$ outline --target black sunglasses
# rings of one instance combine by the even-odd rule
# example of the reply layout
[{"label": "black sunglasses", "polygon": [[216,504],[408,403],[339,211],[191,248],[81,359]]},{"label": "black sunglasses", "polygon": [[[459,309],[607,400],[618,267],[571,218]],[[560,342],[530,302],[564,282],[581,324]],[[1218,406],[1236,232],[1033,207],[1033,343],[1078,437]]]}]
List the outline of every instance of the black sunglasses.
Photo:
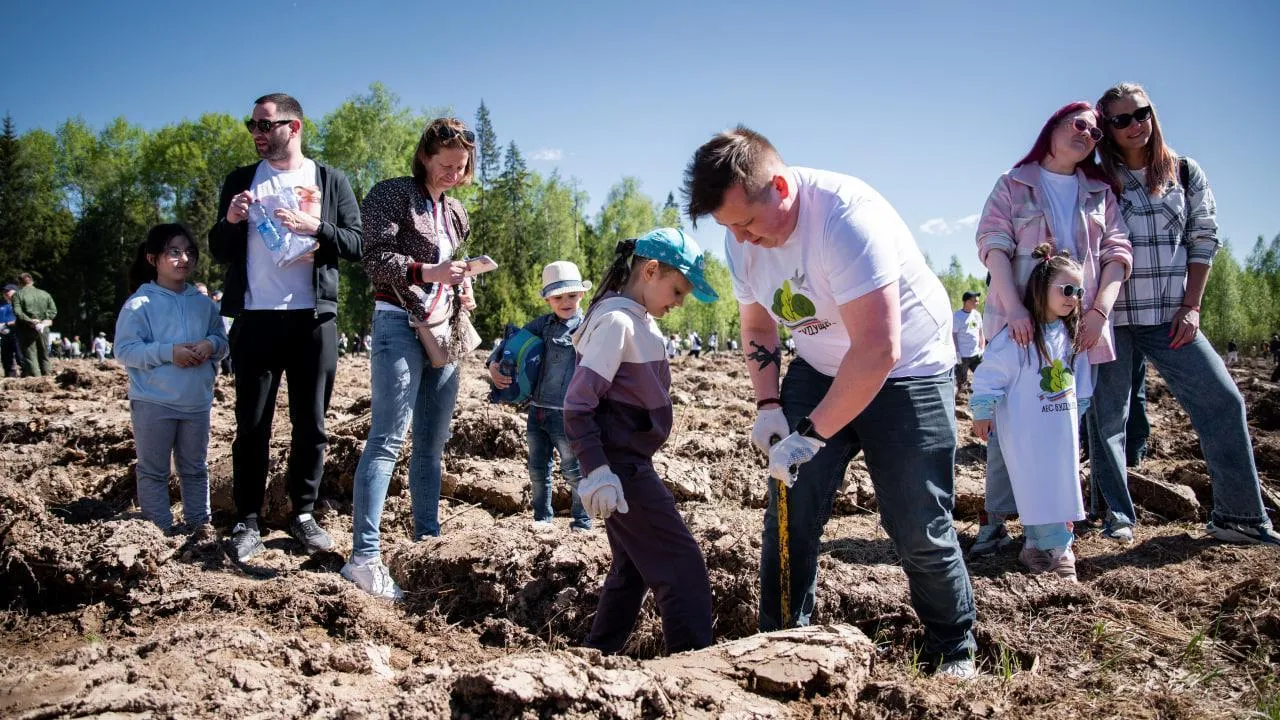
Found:
[{"label": "black sunglasses", "polygon": [[1069,298],[1074,297],[1078,299],[1083,299],[1084,293],[1084,288],[1076,286],[1072,284],[1058,284],[1053,286],[1056,287],[1061,288],[1064,296]]},{"label": "black sunglasses", "polygon": [[474,132],[466,129],[459,131],[448,125],[439,125],[435,131],[436,137],[440,140],[446,142],[460,136],[465,143],[474,145],[476,138]]},{"label": "black sunglasses", "polygon": [[1152,115],[1152,107],[1148,105],[1137,109],[1132,113],[1125,113],[1106,118],[1106,122],[1116,129],[1123,129],[1127,127],[1134,121],[1141,123],[1146,121]]},{"label": "black sunglasses", "polygon": [[252,133],[256,131],[263,134],[269,133],[275,128],[291,122],[291,119],[273,120],[258,120],[248,119],[243,122],[247,130]]},{"label": "black sunglasses", "polygon": [[1082,118],[1077,117],[1073,121],[1072,125],[1075,130],[1080,133],[1087,133],[1093,142],[1097,143],[1103,138],[1103,132],[1097,126],[1091,125]]}]

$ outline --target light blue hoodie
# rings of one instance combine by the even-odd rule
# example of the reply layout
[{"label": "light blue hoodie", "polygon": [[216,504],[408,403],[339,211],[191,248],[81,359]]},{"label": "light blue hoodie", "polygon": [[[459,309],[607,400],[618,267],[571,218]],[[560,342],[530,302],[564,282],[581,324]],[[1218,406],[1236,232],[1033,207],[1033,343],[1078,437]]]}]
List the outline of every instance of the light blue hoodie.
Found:
[{"label": "light blue hoodie", "polygon": [[[124,304],[117,319],[114,350],[116,359],[126,367],[130,380],[128,398],[157,404],[183,412],[201,412],[211,409],[217,362],[229,351],[229,343],[216,305],[188,283],[182,293],[176,293],[151,282],[142,285]],[[214,345],[214,352],[210,359],[197,367],[183,368],[172,363],[174,344],[193,343],[206,339]]]}]

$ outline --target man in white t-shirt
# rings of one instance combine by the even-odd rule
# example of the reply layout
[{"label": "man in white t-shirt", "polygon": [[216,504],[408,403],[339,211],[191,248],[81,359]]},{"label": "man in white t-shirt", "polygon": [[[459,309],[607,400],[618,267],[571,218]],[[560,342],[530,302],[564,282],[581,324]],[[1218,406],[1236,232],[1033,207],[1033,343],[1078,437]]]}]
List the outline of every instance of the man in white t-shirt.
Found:
[{"label": "man in white t-shirt", "polygon": [[[842,174],[787,166],[766,138],[741,126],[714,137],[697,150],[685,173],[686,210],[692,222],[708,214],[727,229],[725,252],[740,308],[743,347],[759,410],[751,441],[770,455],[770,475],[789,485],[790,617],[783,617],[778,528],[778,485],[771,482],[762,539],[760,631],[808,623],[814,610],[821,535],[850,459],[862,449],[878,498],[882,523],[894,542],[908,578],[913,605],[926,630],[924,653],[941,674],[974,676],[972,626],[976,615],[972,591],[952,521],[955,442],[953,369],[955,356],[950,339],[950,304],[942,284],[928,267],[907,226],[885,199],[864,182]],[[796,341],[797,354],[779,388],[781,361],[778,324],[785,324]]]},{"label": "man in white t-shirt", "polygon": [[980,293],[972,291],[965,291],[962,297],[962,308],[954,313],[952,321],[952,337],[957,356],[956,379],[956,387],[957,393],[966,386],[971,371],[975,370],[980,363],[985,345],[981,314],[976,308]]},{"label": "man in white t-shirt", "polygon": [[[320,488],[327,438],[324,420],[336,375],[337,337],[338,259],[359,263],[363,251],[359,207],[345,174],[302,155],[303,110],[297,100],[281,92],[256,99],[251,118],[245,122],[262,161],[234,170],[223,184],[216,224],[208,233],[211,255],[227,268],[220,314],[236,319],[229,337],[235,375],[237,428],[233,448],[233,486],[238,518],[230,537],[229,552],[235,560],[244,561],[263,550],[258,520],[264,503],[275,398],[282,379],[286,374],[292,437],[286,481],[294,515],[288,531],[308,553],[331,549],[333,541],[312,516]],[[287,235],[316,241],[315,250],[281,266],[267,243],[275,244]],[[254,207],[255,221],[247,222],[253,206],[278,208],[269,214],[272,227],[266,227]]]}]

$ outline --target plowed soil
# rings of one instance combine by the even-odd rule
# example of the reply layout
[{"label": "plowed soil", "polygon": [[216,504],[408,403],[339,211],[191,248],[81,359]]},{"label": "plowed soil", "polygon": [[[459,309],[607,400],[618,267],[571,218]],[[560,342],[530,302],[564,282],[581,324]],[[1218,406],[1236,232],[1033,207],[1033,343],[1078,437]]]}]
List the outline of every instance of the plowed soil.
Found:
[{"label": "plowed soil", "polygon": [[[531,523],[523,415],[487,403],[479,359],[468,363],[445,461],[441,538],[411,543],[406,455],[397,467],[382,524],[384,554],[407,599],[394,605],[364,595],[337,575],[350,546],[352,480],[369,424],[369,366],[364,357],[343,357],[328,422],[331,439],[318,518],[337,540],[335,551],[307,558],[283,530],[290,509],[282,481],[290,429],[282,390],[274,430],[266,551],[242,567],[229,562],[220,544],[232,518],[230,449],[234,431],[232,383],[219,378],[209,453],[215,526],[166,535],[139,518],[134,502],[134,454],[123,370],[90,362],[57,362],[55,378],[0,380],[0,717],[368,717],[816,717],[1090,717],[1167,718],[1280,717],[1280,550],[1219,544],[1203,533],[1213,493],[1196,435],[1158,376],[1151,375],[1152,452],[1131,485],[1143,513],[1134,544],[1121,547],[1084,529],[1077,546],[1079,585],[1023,573],[1014,549],[970,564],[979,610],[980,679],[962,685],[925,675],[916,650],[921,637],[893,546],[880,527],[866,467],[855,460],[826,531],[819,583],[818,627],[754,636],[765,473],[747,441],[754,409],[742,361],[725,355],[674,361],[675,432],[657,463],[706,555],[714,592],[717,647],[663,658],[659,618],[649,600],[624,657],[605,657],[581,648],[610,559],[604,531],[569,532],[568,492],[557,482],[558,517],[549,529]],[[1246,400],[1268,510],[1280,501],[1280,391],[1261,362],[1232,370]],[[977,530],[985,458],[960,406],[956,528],[967,547]],[[171,488],[176,518],[181,510],[176,479]]]}]

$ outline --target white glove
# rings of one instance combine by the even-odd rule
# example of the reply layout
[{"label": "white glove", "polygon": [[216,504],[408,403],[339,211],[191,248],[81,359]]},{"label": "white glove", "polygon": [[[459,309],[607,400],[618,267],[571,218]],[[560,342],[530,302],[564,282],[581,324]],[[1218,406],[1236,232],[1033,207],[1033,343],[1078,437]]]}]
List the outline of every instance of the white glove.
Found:
[{"label": "white glove", "polygon": [[773,446],[769,453],[769,475],[785,483],[788,488],[793,487],[798,476],[798,466],[812,459],[826,443],[793,432]]},{"label": "white glove", "polygon": [[606,464],[593,470],[579,483],[578,492],[584,507],[590,515],[605,520],[615,511],[624,514],[629,510],[619,478]]},{"label": "white glove", "polygon": [[791,431],[782,409],[778,407],[771,407],[759,411],[751,433],[751,441],[764,455],[769,455],[771,445],[779,439],[787,436]]}]

